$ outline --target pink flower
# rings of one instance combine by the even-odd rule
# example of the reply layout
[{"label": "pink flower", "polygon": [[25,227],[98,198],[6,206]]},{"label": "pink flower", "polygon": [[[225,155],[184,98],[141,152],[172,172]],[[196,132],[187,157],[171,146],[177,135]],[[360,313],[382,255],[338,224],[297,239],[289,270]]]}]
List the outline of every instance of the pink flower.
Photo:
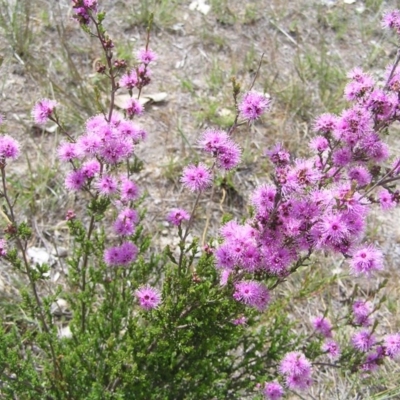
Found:
[{"label": "pink flower", "polygon": [[356,167],[352,167],[348,172],[348,175],[350,179],[355,180],[360,187],[364,186],[370,183],[372,179],[372,177],[368,169],[363,166],[354,166]]},{"label": "pink flower", "polygon": [[193,191],[201,191],[207,188],[211,184],[212,178],[211,174],[208,168],[204,164],[200,164],[197,166],[193,165],[187,166],[184,170],[181,179],[181,183],[189,189]]},{"label": "pink flower", "polygon": [[385,337],[384,342],[385,354],[391,358],[396,358],[400,353],[400,333],[395,333],[397,334],[390,334]]},{"label": "pink flower", "polygon": [[333,360],[337,359],[339,358],[341,353],[340,350],[338,343],[331,339],[327,339],[323,344],[321,348],[323,350],[322,351],[326,352],[329,358]]},{"label": "pink flower", "polygon": [[374,271],[383,269],[383,257],[381,251],[377,249],[373,246],[369,245],[354,252],[350,261],[350,266],[353,272],[358,275],[363,274],[370,275]]},{"label": "pink flower", "polygon": [[140,115],[143,113],[144,109],[144,108],[141,103],[137,100],[136,99],[130,98],[125,105],[125,107],[124,107],[126,111],[128,116]]},{"label": "pink flower", "polygon": [[284,391],[281,385],[277,382],[268,382],[270,383],[265,383],[265,386],[263,390],[263,393],[266,399],[271,400],[280,400],[284,393]]},{"label": "pink flower", "polygon": [[129,219],[125,218],[117,218],[115,222],[114,223],[113,228],[115,233],[120,236],[129,236],[133,234],[135,230],[135,226],[133,222]]},{"label": "pink flower", "polygon": [[40,125],[45,124],[48,120],[51,115],[58,104],[57,102],[49,99],[43,99],[39,101],[38,101],[34,107],[32,112],[35,122],[36,123]]},{"label": "pink flower", "polygon": [[272,163],[276,165],[281,167],[286,165],[289,164],[290,160],[290,155],[288,151],[283,148],[282,144],[278,143],[273,149],[269,150],[268,149],[265,151],[265,155],[269,158]]},{"label": "pink flower", "polygon": [[321,136],[317,136],[311,140],[309,146],[311,149],[319,153],[321,153],[328,149],[329,147],[329,143],[327,139],[325,137]]},{"label": "pink flower", "polygon": [[180,226],[182,222],[186,220],[187,222],[190,218],[190,214],[183,209],[181,209],[176,208],[171,210],[167,217],[167,221],[176,226]]},{"label": "pink flower", "polygon": [[4,160],[8,158],[13,160],[17,159],[20,153],[19,143],[14,139],[11,137],[7,135],[3,136],[0,136],[0,158]]},{"label": "pink flower", "polygon": [[357,332],[353,335],[351,341],[354,348],[360,351],[365,352],[369,351],[376,342],[376,340],[372,333],[369,332],[365,330]]},{"label": "pink flower", "polygon": [[247,318],[244,316],[242,316],[238,318],[233,320],[232,323],[237,326],[244,325],[246,325],[247,321]]},{"label": "pink flower", "polygon": [[315,317],[312,319],[312,323],[314,328],[316,332],[322,335],[326,338],[331,338],[332,336],[332,326],[329,320],[322,316],[320,317]]},{"label": "pink flower", "polygon": [[238,107],[242,117],[250,121],[253,121],[257,119],[270,107],[271,101],[262,94],[252,91],[245,94],[242,101]]},{"label": "pink flower", "polygon": [[377,346],[375,351],[368,354],[367,355],[365,362],[361,365],[361,370],[367,372],[372,372],[377,370],[382,362],[383,359],[385,355],[385,352],[383,346]]},{"label": "pink flower", "polygon": [[230,244],[224,243],[217,249],[215,253],[216,263],[216,268],[226,270],[232,270],[236,264]]},{"label": "pink flower", "polygon": [[230,140],[228,135],[226,132],[218,130],[206,130],[203,134],[200,140],[199,139],[199,144],[203,150],[209,153],[216,154],[221,150],[228,140]]},{"label": "pink flower", "polygon": [[252,194],[251,199],[252,204],[256,207],[257,211],[262,212],[266,210],[270,210],[274,207],[275,201],[276,191],[276,187],[269,185],[264,184],[255,189]]},{"label": "pink flower", "polygon": [[312,383],[311,375],[312,371],[311,364],[307,358],[305,357],[303,353],[294,351],[286,354],[282,360],[279,366],[279,372],[285,376],[286,385],[291,389],[298,390],[304,390],[310,387]]},{"label": "pink flower", "polygon": [[319,116],[315,121],[313,126],[313,130],[318,133],[322,134],[327,135],[333,132],[336,127],[338,119],[339,118],[335,115],[326,113]]},{"label": "pink flower", "polygon": [[398,10],[392,10],[394,11],[387,12],[384,16],[382,20],[382,25],[384,28],[388,28],[396,30],[398,33],[400,30],[400,11]]},{"label": "pink flower", "polygon": [[101,195],[105,196],[109,196],[117,192],[117,181],[111,176],[107,175],[103,175],[103,176],[99,178],[95,184],[95,188],[98,190]]},{"label": "pink flower", "polygon": [[85,176],[80,169],[75,171],[72,171],[66,176],[65,183],[66,188],[75,191],[81,190],[86,181],[86,177]]},{"label": "pink flower", "polygon": [[252,281],[242,281],[235,284],[235,291],[233,295],[234,299],[243,303],[249,306],[257,308],[260,312],[264,311],[266,307],[270,301],[270,295],[268,290],[266,286],[260,282]]},{"label": "pink flower", "polygon": [[394,196],[386,189],[382,187],[378,193],[379,202],[383,210],[387,210],[393,208],[397,205],[396,201],[394,200]]},{"label": "pink flower", "polygon": [[156,308],[160,305],[161,301],[161,295],[160,291],[148,285],[141,287],[135,291],[135,295],[137,298],[139,302],[140,307],[144,308],[143,309],[148,311]]},{"label": "pink flower", "polygon": [[221,272],[219,284],[221,285],[219,286],[226,286],[228,283],[229,277],[232,271],[227,269],[223,269]]},{"label": "pink flower", "polygon": [[2,239],[0,239],[0,257],[5,257],[7,254],[7,244],[6,240]]},{"label": "pink flower", "polygon": [[132,89],[137,86],[139,79],[138,81],[137,73],[135,69],[132,69],[130,72],[125,74],[121,77],[119,81],[119,85],[122,87],[125,87],[131,90]]},{"label": "pink flower", "polygon": [[121,245],[117,247],[112,247],[105,250],[104,255],[104,259],[105,263],[109,266],[127,266],[131,263],[136,259],[138,253],[138,249],[132,242],[126,242]]},{"label": "pink flower", "polygon": [[157,59],[157,55],[152,50],[148,49],[142,49],[137,52],[137,57],[140,62],[147,65],[148,64],[151,62],[155,61]]},{"label": "pink flower", "polygon": [[240,161],[241,153],[241,149],[236,143],[230,140],[219,150],[217,157],[217,166],[225,170],[230,170],[237,166]]},{"label": "pink flower", "polygon": [[360,325],[366,327],[372,324],[371,323],[369,316],[371,314],[372,310],[372,306],[370,302],[359,300],[358,300],[354,302],[352,307],[353,315],[354,316],[353,321],[356,325]]},{"label": "pink flower", "polygon": [[279,372],[284,375],[309,376],[312,370],[310,361],[307,359],[303,353],[296,351],[292,352],[288,352],[285,356],[281,361],[279,367]]},{"label": "pink flower", "polygon": [[120,187],[121,201],[123,202],[127,202],[136,200],[139,196],[139,189],[136,184],[132,181],[126,178],[123,178]]},{"label": "pink flower", "polygon": [[71,143],[65,142],[60,145],[57,151],[59,159],[62,161],[68,162],[73,160],[74,159],[79,157],[78,147],[75,143]]}]

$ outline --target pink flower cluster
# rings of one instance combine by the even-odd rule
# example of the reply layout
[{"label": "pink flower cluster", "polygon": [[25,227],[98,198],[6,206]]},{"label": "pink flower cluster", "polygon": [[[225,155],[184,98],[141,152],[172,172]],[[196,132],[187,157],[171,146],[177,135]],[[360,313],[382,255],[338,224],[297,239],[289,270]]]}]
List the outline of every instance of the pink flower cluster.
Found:
[{"label": "pink flower cluster", "polygon": [[72,7],[74,11],[75,12],[74,17],[80,24],[88,25],[91,21],[90,17],[91,13],[96,13],[98,4],[97,0],[72,0]]},{"label": "pink flower cluster", "polygon": [[[251,202],[254,208],[254,216],[243,224],[231,221],[220,230],[223,242],[215,251],[216,267],[223,271],[227,270],[235,282],[235,275],[254,274],[265,277],[272,276],[285,277],[291,273],[291,269],[301,258],[317,251],[339,253],[348,259],[350,268],[354,275],[370,275],[383,268],[383,257],[381,251],[372,244],[363,244],[367,215],[373,203],[380,203],[383,209],[392,208],[400,202],[399,193],[393,189],[392,182],[400,178],[400,164],[397,159],[390,170],[384,170],[383,165],[389,158],[389,149],[380,136],[381,131],[400,119],[398,96],[400,92],[400,74],[392,73],[389,86],[380,89],[372,78],[357,67],[349,76],[351,80],[345,91],[346,98],[354,103],[340,115],[324,114],[315,120],[314,130],[317,135],[309,143],[314,155],[306,159],[291,159],[290,154],[279,144],[266,153],[275,168],[273,183],[260,185],[251,195]],[[222,132],[210,131],[205,134],[200,142],[204,149],[218,157],[218,152],[226,137]],[[378,199],[365,194],[373,185],[378,187]],[[396,78],[399,85],[393,83]]]},{"label": "pink flower cluster", "polygon": [[[124,87],[131,91],[135,88],[140,89],[149,84],[151,80],[152,71],[148,67],[149,64],[157,59],[157,55],[153,51],[149,49],[142,49],[137,53],[137,57],[140,63],[137,67],[132,69],[121,77],[119,81],[119,86]],[[126,108],[131,115],[136,114],[140,115],[144,108],[136,101],[132,100],[132,103],[128,103]]]},{"label": "pink flower cluster", "polygon": [[322,343],[321,350],[326,353],[329,358],[333,360],[338,359],[341,353],[339,345],[336,341],[331,338],[333,337],[332,330],[332,325],[326,317],[322,316],[312,318],[312,322],[315,332],[320,335],[324,337],[324,342]]},{"label": "pink flower cluster", "polygon": [[308,388],[312,385],[312,380],[311,376],[312,372],[311,362],[307,359],[303,353],[294,351],[286,354],[282,360],[279,366],[279,370],[280,374],[284,376],[287,387],[292,390],[304,390]]},{"label": "pink flower cluster", "polygon": [[241,116],[245,119],[251,122],[259,118],[263,113],[269,109],[271,101],[263,95],[259,93],[254,91],[249,91],[251,92],[246,93],[238,107]]},{"label": "pink flower cluster", "polygon": [[229,136],[226,132],[218,130],[208,130],[203,133],[202,137],[199,142],[201,147],[205,152],[209,153],[216,158],[216,166],[224,170],[230,170],[237,166],[240,161],[241,151],[239,147]]},{"label": "pink flower cluster", "polygon": [[112,247],[105,250],[104,255],[104,260],[107,265],[112,267],[127,266],[133,262],[134,262],[136,258],[138,253],[138,249],[133,243],[129,242],[125,242],[119,246]]}]

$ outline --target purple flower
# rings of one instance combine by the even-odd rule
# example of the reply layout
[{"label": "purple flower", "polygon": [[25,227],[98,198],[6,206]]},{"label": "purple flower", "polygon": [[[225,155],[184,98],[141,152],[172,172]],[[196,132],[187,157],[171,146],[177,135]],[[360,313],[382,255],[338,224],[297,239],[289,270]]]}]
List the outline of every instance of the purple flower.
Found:
[{"label": "purple flower", "polygon": [[139,196],[139,189],[136,184],[132,181],[126,178],[122,178],[120,187],[121,201],[123,202],[127,202],[136,200]]},{"label": "purple flower", "polygon": [[383,210],[387,210],[393,208],[397,205],[396,200],[395,202],[394,197],[387,189],[383,188],[382,187],[378,193],[378,197],[380,205]]},{"label": "purple flower", "polygon": [[111,176],[107,175],[103,175],[103,176],[99,178],[95,185],[96,188],[102,196],[109,196],[117,192],[117,181]]},{"label": "purple flower", "polygon": [[156,60],[157,59],[157,55],[152,50],[148,49],[140,49],[137,53],[137,57],[140,62],[147,65],[148,64],[151,62]]},{"label": "purple flower", "polygon": [[19,144],[16,140],[11,137],[7,135],[0,137],[0,158],[4,160],[5,159],[9,158],[14,160],[17,159],[20,153]]},{"label": "purple flower", "polygon": [[203,150],[209,153],[216,155],[230,139],[227,133],[223,131],[217,130],[206,130],[203,134],[200,140],[199,139],[199,144]]},{"label": "purple flower", "polygon": [[285,380],[287,385],[290,389],[299,390],[304,390],[310,387],[312,383],[311,375],[312,371],[311,364],[307,358],[305,357],[303,353],[294,351],[286,354],[282,360],[279,366],[279,372],[285,376]]},{"label": "purple flower", "polygon": [[250,121],[253,121],[257,119],[270,107],[271,101],[262,94],[252,91],[245,94],[242,101],[238,107],[242,117]]},{"label": "purple flower", "polygon": [[247,318],[244,316],[242,316],[238,318],[233,320],[232,323],[237,326],[244,325],[246,325],[247,321]]},{"label": "purple flower", "polygon": [[368,169],[363,166],[354,166],[356,167],[352,167],[348,172],[348,175],[350,179],[355,180],[360,187],[364,186],[370,183],[372,179],[372,177]]},{"label": "purple flower", "polygon": [[96,159],[92,159],[85,162],[82,166],[81,170],[87,179],[90,179],[100,172],[100,164]]},{"label": "purple flower", "polygon": [[280,400],[284,393],[284,391],[281,385],[277,382],[267,382],[269,383],[265,383],[265,386],[263,390],[263,393],[266,399],[271,400]]},{"label": "purple flower", "polygon": [[85,176],[81,170],[75,170],[77,171],[72,171],[66,176],[65,183],[66,188],[70,190],[77,191],[81,189],[84,185],[86,181],[86,177]]},{"label": "purple flower", "polygon": [[354,348],[362,352],[366,352],[369,351],[376,342],[376,340],[372,333],[369,332],[365,330],[358,332],[353,335],[351,341]]},{"label": "purple flower", "polygon": [[265,155],[270,159],[272,163],[280,167],[288,165],[290,161],[290,155],[288,151],[283,148],[282,144],[278,143],[273,149],[269,150],[268,149],[265,151]]},{"label": "purple flower", "polygon": [[173,208],[170,212],[167,217],[167,221],[176,226],[180,226],[182,222],[182,221],[186,220],[187,222],[190,218],[190,214],[188,213],[183,209]]},{"label": "purple flower", "polygon": [[235,264],[235,260],[231,246],[229,243],[224,243],[217,249],[215,253],[216,263],[216,267],[219,269],[227,270],[231,270],[234,268]]},{"label": "purple flower", "polygon": [[240,161],[241,154],[241,150],[239,146],[231,140],[228,140],[218,153],[217,158],[217,166],[225,170],[230,170],[237,166]]},{"label": "purple flower", "polygon": [[382,362],[383,359],[385,355],[385,352],[383,346],[377,346],[375,351],[368,354],[367,355],[365,361],[361,366],[361,370],[367,372],[372,372],[377,370]]},{"label": "purple flower", "polygon": [[113,228],[115,233],[120,236],[129,236],[133,234],[135,230],[135,226],[133,222],[130,219],[126,218],[120,218],[118,217],[114,223]]},{"label": "purple flower", "polygon": [[377,249],[373,246],[369,245],[358,250],[354,252],[350,261],[350,266],[352,270],[356,275],[365,274],[368,276],[375,270],[381,270],[383,267],[383,257],[381,251]]},{"label": "purple flower", "polygon": [[234,299],[243,303],[249,306],[257,308],[260,312],[264,311],[266,307],[270,301],[270,295],[268,290],[265,285],[259,282],[253,281],[242,281],[235,284],[235,291],[233,295]]},{"label": "purple flower", "polygon": [[279,372],[283,375],[309,376],[312,370],[310,361],[307,359],[303,353],[296,351],[287,353],[281,361],[279,367]]},{"label": "purple flower", "polygon": [[43,99],[39,101],[38,101],[34,107],[32,112],[34,119],[37,124],[41,125],[46,123],[53,112],[55,108],[58,104],[57,102],[49,99]]},{"label": "purple flower", "polygon": [[337,359],[340,357],[341,351],[340,353],[340,348],[337,342],[331,339],[327,339],[323,344],[321,348],[323,350],[322,351],[326,352],[329,358],[333,360]]},{"label": "purple flower", "polygon": [[392,10],[394,11],[387,12],[384,16],[382,20],[382,25],[384,28],[388,28],[396,30],[399,34],[400,30],[400,11],[398,10]]},{"label": "purple flower", "polygon": [[322,316],[318,317],[313,317],[312,322],[314,328],[316,332],[322,335],[326,338],[331,338],[332,336],[332,326],[329,320]]},{"label": "purple flower", "polygon": [[321,134],[327,135],[333,132],[336,127],[337,122],[339,118],[335,115],[326,113],[319,116],[315,121],[313,126],[313,130],[318,133],[323,133]]},{"label": "purple flower", "polygon": [[160,291],[148,285],[141,287],[135,291],[135,295],[137,298],[139,302],[140,307],[144,308],[143,309],[148,311],[156,308],[160,305],[161,301],[161,295]]},{"label": "purple flower", "polygon": [[221,285],[219,286],[226,286],[228,283],[229,277],[232,271],[231,270],[223,269],[221,272],[220,280],[219,284]]},{"label": "purple flower", "polygon": [[135,69],[132,69],[130,72],[125,74],[120,78],[119,83],[119,84],[121,87],[125,87],[131,90],[137,85],[139,80],[138,81],[137,73]]},{"label": "purple flower", "polygon": [[339,167],[346,166],[352,161],[352,152],[349,148],[345,147],[337,150],[332,153],[332,157],[334,165]]},{"label": "purple flower", "polygon": [[67,143],[62,143],[59,147],[57,151],[59,159],[62,161],[68,162],[73,160],[74,159],[79,157],[78,147],[75,143],[71,143],[65,142]]},{"label": "purple flower", "polygon": [[365,301],[361,300],[358,300],[353,303],[352,307],[353,315],[353,321],[356,325],[360,325],[366,327],[372,324],[371,323],[369,316],[371,314],[372,310],[372,306],[370,302]]},{"label": "purple flower", "polygon": [[125,105],[124,109],[125,109],[128,116],[140,115],[143,113],[144,109],[143,105],[137,100],[132,98],[130,98]]},{"label": "purple flower", "polygon": [[126,242],[121,245],[117,247],[112,247],[105,250],[104,255],[104,259],[105,263],[109,266],[126,266],[133,262],[136,258],[138,253],[138,249],[132,242]]},{"label": "purple flower", "polygon": [[275,204],[276,187],[269,185],[264,184],[255,189],[251,197],[251,202],[256,208],[258,212],[262,212],[266,210],[272,210]]},{"label": "purple flower", "polygon": [[397,334],[391,334],[387,335],[384,339],[384,344],[385,354],[391,358],[396,358],[400,353],[400,333],[395,333]]},{"label": "purple flower", "polygon": [[106,140],[103,144],[100,150],[100,155],[106,163],[112,164],[116,164],[129,157],[133,152],[133,145],[131,141],[125,140],[121,138],[115,138],[117,139]]},{"label": "purple flower", "polygon": [[211,184],[212,178],[211,174],[208,168],[204,164],[200,164],[197,166],[193,165],[187,166],[184,170],[181,179],[181,183],[189,189],[193,191],[201,191],[207,188]]},{"label": "purple flower", "polygon": [[0,239],[0,257],[5,257],[7,254],[7,244],[6,240],[2,239]]},{"label": "purple flower", "polygon": [[312,384],[312,380],[310,376],[306,375],[288,375],[285,377],[285,381],[288,388],[292,390],[299,390],[303,391],[308,389]]},{"label": "purple flower", "polygon": [[329,143],[327,139],[325,137],[321,136],[317,136],[311,140],[309,146],[311,149],[319,153],[321,153],[328,149],[329,147]]}]

